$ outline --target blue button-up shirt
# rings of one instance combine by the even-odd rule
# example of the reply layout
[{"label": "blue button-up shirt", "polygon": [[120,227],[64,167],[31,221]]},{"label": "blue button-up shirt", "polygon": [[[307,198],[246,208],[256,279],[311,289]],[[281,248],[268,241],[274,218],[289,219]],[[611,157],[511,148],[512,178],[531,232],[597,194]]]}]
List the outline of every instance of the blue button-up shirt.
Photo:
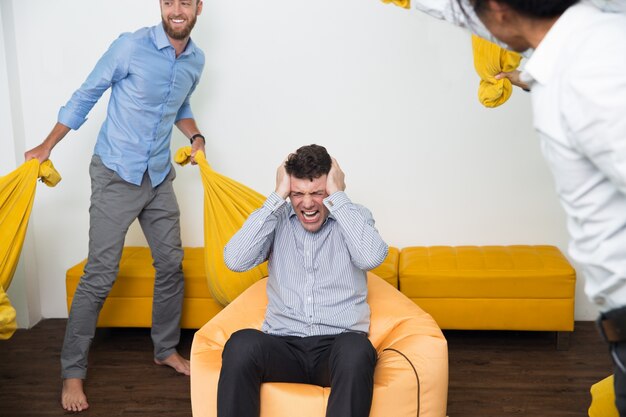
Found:
[{"label": "blue button-up shirt", "polygon": [[184,52],[177,58],[161,23],[153,27],[140,29],[133,33],[125,33],[112,43],[83,84],[59,112],[58,121],[72,129],[77,129],[85,122],[88,113],[106,90],[111,86],[111,94],[106,118],[98,135],[94,153],[100,157],[105,166],[115,171],[121,178],[130,183],[140,185],[144,174],[147,169],[153,188],[165,179],[171,167],[170,140],[174,123],[181,119],[193,117],[189,101],[191,95],[199,81],[204,64],[204,54],[190,39]]},{"label": "blue button-up shirt", "polygon": [[369,333],[370,311],[367,301],[367,280],[365,271],[375,268],[383,262],[388,252],[388,246],[382,239],[375,228],[371,213],[365,207],[352,203],[344,192],[338,191],[323,200],[330,214],[320,229],[313,234],[303,228],[292,206],[274,192],[270,195],[262,207],[251,214],[243,226],[226,245],[224,255],[226,265],[234,271],[245,271],[269,259],[269,276],[267,286],[268,304],[262,330],[267,333],[300,337],[335,334],[350,331]]}]

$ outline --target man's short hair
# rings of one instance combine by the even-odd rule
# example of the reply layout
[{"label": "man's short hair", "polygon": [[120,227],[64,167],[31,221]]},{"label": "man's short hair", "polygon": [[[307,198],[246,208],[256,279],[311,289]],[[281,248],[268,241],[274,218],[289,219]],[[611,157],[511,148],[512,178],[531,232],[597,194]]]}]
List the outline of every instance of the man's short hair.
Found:
[{"label": "man's short hair", "polygon": [[[536,19],[557,17],[564,13],[568,8],[577,3],[580,0],[497,0],[498,3],[506,4],[514,10],[523,15]],[[476,14],[483,12],[486,6],[486,0],[470,0]],[[457,0],[465,14],[463,1]]]},{"label": "man's short hair", "polygon": [[306,179],[313,180],[329,173],[332,164],[332,160],[325,147],[314,144],[300,147],[295,153],[290,154],[285,164],[286,171],[289,175],[299,179]]}]

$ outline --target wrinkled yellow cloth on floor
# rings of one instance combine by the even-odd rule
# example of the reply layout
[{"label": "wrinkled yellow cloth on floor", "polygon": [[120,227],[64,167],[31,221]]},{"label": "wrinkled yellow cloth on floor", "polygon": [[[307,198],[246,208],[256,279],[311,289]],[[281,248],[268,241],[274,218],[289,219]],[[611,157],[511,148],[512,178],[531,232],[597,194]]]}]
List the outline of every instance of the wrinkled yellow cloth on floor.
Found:
[{"label": "wrinkled yellow cloth on floor", "polygon": [[[209,289],[214,299],[223,305],[227,305],[252,284],[267,275],[267,262],[243,273],[230,271],[225,265],[223,255],[224,247],[230,239],[241,227],[251,212],[262,206],[266,198],[262,195],[238,182],[216,172],[210,167],[203,153],[200,151],[195,154],[195,159],[199,166],[204,190],[204,208],[205,266]],[[174,159],[179,165],[185,165],[190,161],[191,147],[187,146],[178,150]]]},{"label": "wrinkled yellow cloth on floor", "polygon": [[509,80],[505,78],[498,80],[494,76],[501,72],[510,72],[517,69],[521,61],[521,55],[515,52],[509,51],[489,41],[472,34],[472,42],[475,70],[481,79],[478,92],[479,101],[486,107],[496,107],[504,103],[508,100],[512,93],[513,86]]},{"label": "wrinkled yellow cloth on floor", "polygon": [[592,385],[590,390],[592,401],[588,413],[589,417],[619,417],[619,413],[615,404],[614,375],[612,375]]},{"label": "wrinkled yellow cloth on floor", "polygon": [[36,158],[25,163],[9,174],[0,178],[0,339],[9,339],[16,330],[15,311],[10,302],[6,293],[9,287],[19,260],[34,199],[37,179],[40,178],[47,186],[55,186],[61,179],[60,175],[54,168],[52,162],[48,160],[41,164]]},{"label": "wrinkled yellow cloth on floor", "polygon": [[381,0],[385,3],[392,3],[400,7],[407,8],[407,9],[410,8],[410,0]]}]

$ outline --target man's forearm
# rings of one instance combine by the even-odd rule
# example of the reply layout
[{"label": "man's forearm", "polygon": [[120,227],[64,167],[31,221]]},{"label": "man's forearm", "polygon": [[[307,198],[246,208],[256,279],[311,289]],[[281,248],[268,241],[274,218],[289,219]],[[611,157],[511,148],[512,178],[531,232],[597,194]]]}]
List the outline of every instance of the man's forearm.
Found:
[{"label": "man's forearm", "polygon": [[201,133],[194,119],[190,118],[185,118],[177,121],[176,124],[177,128],[190,140],[194,135]]},{"label": "man's forearm", "polygon": [[35,158],[42,162],[48,159],[52,150],[67,134],[71,129],[67,126],[61,123],[57,122],[45,140],[38,146],[26,152],[25,153],[25,160],[35,159]]}]

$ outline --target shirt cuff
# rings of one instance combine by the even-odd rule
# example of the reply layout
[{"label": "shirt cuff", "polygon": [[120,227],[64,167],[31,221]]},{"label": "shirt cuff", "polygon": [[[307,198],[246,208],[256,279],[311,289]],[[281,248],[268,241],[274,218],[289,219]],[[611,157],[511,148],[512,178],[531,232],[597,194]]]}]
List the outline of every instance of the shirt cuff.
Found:
[{"label": "shirt cuff", "polygon": [[65,107],[61,107],[59,111],[57,121],[62,124],[74,130],[78,130],[87,119],[76,115],[69,110]]},{"label": "shirt cuff", "polygon": [[286,204],[286,200],[279,195],[275,192],[272,192],[268,197],[265,202],[263,206],[267,209],[271,211],[273,213],[275,212]]},{"label": "shirt cuff", "polygon": [[337,191],[332,194],[328,197],[323,200],[325,206],[329,209],[330,213],[332,213],[339,209],[343,206],[347,204],[351,203],[351,201],[345,192],[341,191]]}]

